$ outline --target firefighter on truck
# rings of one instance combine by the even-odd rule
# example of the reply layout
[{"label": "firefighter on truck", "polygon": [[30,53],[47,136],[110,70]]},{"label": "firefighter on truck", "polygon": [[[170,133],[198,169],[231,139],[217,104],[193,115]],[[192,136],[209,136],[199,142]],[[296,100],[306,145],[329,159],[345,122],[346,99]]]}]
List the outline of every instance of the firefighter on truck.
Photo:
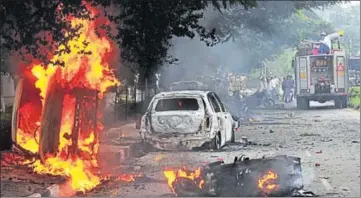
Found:
[{"label": "firefighter on truck", "polygon": [[[296,56],[292,63],[295,72],[296,90],[295,88],[296,95],[297,107],[301,109],[308,109],[309,107],[310,101],[316,101],[320,103],[324,103],[328,101],[334,101],[336,108],[343,108],[347,107],[348,73],[346,68],[346,56],[344,51],[340,47],[340,43],[339,39],[343,36],[344,31],[340,31],[329,35],[321,34],[321,41],[319,42],[308,41],[301,43],[297,51]],[[335,42],[337,47],[334,47]]]}]

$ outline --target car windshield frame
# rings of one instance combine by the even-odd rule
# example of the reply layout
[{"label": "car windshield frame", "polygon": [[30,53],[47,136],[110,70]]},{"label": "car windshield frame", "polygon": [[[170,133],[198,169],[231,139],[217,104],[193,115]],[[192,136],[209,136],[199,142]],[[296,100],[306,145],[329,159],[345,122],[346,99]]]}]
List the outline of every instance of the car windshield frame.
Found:
[{"label": "car windshield frame", "polygon": [[[156,112],[161,112],[180,111],[182,112],[187,111],[198,111],[202,108],[200,103],[199,102],[199,98],[197,97],[187,97],[182,96],[182,97],[163,98],[160,98],[154,101],[153,107],[153,111]],[[162,101],[166,102],[165,101],[169,102],[169,103],[165,105],[171,105],[174,106],[170,108],[166,108],[161,110],[158,108]],[[189,104],[192,102],[191,101],[196,101],[197,107],[198,108],[188,108],[193,104]],[[183,104],[177,104],[181,99],[182,103]]]}]

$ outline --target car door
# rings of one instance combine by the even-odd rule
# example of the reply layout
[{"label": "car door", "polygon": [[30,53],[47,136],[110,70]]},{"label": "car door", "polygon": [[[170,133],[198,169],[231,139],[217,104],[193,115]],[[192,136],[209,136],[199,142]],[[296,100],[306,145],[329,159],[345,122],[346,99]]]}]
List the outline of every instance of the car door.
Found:
[{"label": "car door", "polygon": [[233,122],[232,117],[230,113],[225,107],[225,106],[220,99],[217,94],[213,93],[214,96],[219,104],[220,108],[221,106],[222,117],[224,118],[225,130],[226,141],[230,141],[232,136],[233,124]]},{"label": "car door", "polygon": [[226,142],[225,129],[226,126],[225,125],[224,115],[219,104],[213,94],[214,93],[209,93],[208,92],[207,97],[217,117],[217,122],[218,120],[221,136],[221,145],[223,146],[225,143]]}]

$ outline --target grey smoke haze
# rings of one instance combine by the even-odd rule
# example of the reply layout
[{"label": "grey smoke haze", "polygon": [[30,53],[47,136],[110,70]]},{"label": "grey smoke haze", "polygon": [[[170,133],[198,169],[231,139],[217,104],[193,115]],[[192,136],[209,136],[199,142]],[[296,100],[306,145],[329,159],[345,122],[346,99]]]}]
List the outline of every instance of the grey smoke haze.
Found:
[{"label": "grey smoke haze", "polygon": [[[196,77],[200,75],[213,75],[221,64],[222,72],[230,72],[245,73],[249,72],[249,68],[256,67],[257,64],[249,53],[248,47],[257,47],[257,44],[251,40],[261,38],[265,41],[273,41],[270,45],[274,44],[280,46],[282,45],[284,34],[290,34],[290,32],[277,32],[277,34],[269,35],[261,31],[256,32],[246,28],[241,30],[241,34],[240,38],[230,39],[226,42],[218,44],[212,47],[207,47],[205,43],[197,36],[193,39],[185,38],[174,38],[172,42],[173,47],[168,51],[179,60],[177,64],[167,65],[161,69],[160,73],[162,73],[161,81],[166,85],[168,85],[173,82],[183,80],[196,80]],[[212,7],[209,7],[204,14],[204,19],[200,22],[203,26],[209,29],[219,26],[219,24],[214,23],[222,17],[220,12]],[[278,28],[269,23],[266,28],[273,29]],[[235,9],[227,15],[237,14],[237,9]],[[260,7],[251,11],[253,12],[258,12],[263,9]],[[254,18],[255,21],[263,19],[260,18]],[[265,49],[263,54],[269,54]],[[257,38],[251,36],[257,34]],[[232,27],[232,29],[236,29],[238,27]],[[259,47],[259,51],[264,50]]]},{"label": "grey smoke haze", "polygon": [[[193,80],[197,75],[206,74],[212,75],[216,70],[219,65],[237,68],[238,71],[242,71],[242,68],[247,61],[247,57],[243,56],[243,52],[237,43],[230,41],[226,43],[221,43],[211,47],[207,47],[205,43],[197,36],[193,39],[185,38],[175,38],[171,41],[173,46],[168,52],[179,59],[178,63],[173,65],[168,65],[162,69],[162,80],[167,84],[181,80]],[[200,23],[206,27],[212,27],[212,20],[220,16],[219,11],[215,10],[211,7],[210,7],[205,11],[204,18]],[[209,65],[210,67],[205,68],[204,65]]]},{"label": "grey smoke haze", "polygon": [[[179,59],[179,63],[171,65],[164,65],[159,72],[163,75],[160,80],[166,86],[173,82],[183,80],[196,80],[196,77],[202,75],[212,76],[219,68],[225,72],[249,73],[250,69],[260,66],[261,62],[267,58],[271,58],[272,55],[278,55],[286,47],[295,47],[300,34],[306,34],[307,39],[312,40],[318,39],[319,33],[326,31],[325,26],[307,33],[308,22],[296,21],[293,23],[285,23],[282,21],[294,11],[295,2],[291,1],[259,1],[257,8],[242,11],[243,7],[233,7],[225,12],[225,17],[217,10],[210,6],[204,13],[204,18],[200,23],[205,27],[209,29],[213,28],[222,29],[221,33],[224,34],[228,31],[236,32],[234,40],[230,39],[227,42],[218,44],[212,47],[207,47],[206,44],[197,37],[192,39],[186,38],[174,38],[171,42],[173,46],[168,52]],[[304,10],[304,13],[312,17],[318,17],[311,11]],[[302,26],[304,32],[301,33],[297,30]],[[243,24],[244,20],[248,22],[244,27]],[[251,47],[256,49],[249,50]],[[253,53],[257,50],[257,54]],[[272,16],[271,20],[268,19]],[[261,48],[260,43],[263,45]]]}]

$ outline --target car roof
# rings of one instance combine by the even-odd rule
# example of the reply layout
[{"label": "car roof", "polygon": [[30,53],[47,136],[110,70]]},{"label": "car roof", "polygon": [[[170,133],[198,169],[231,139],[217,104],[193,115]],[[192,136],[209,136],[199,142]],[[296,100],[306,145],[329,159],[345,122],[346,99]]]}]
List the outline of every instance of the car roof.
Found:
[{"label": "car roof", "polygon": [[194,90],[183,90],[181,91],[175,91],[161,92],[155,95],[154,97],[157,98],[166,98],[174,96],[176,97],[183,96],[205,96],[211,91]]}]

